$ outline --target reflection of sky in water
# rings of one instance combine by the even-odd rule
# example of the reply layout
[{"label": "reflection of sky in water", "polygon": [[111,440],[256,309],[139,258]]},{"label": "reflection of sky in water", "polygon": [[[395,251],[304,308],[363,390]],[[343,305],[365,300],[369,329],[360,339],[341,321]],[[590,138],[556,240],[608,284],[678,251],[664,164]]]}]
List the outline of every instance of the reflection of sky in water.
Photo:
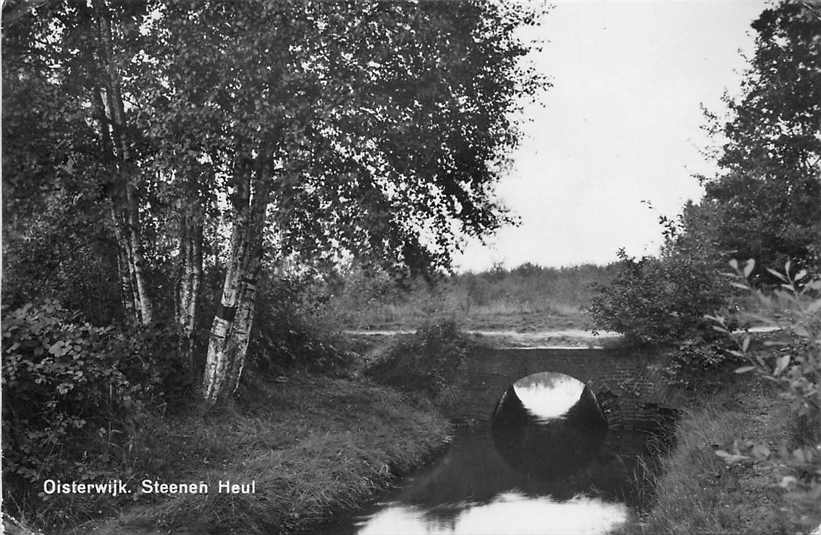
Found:
[{"label": "reflection of sky in water", "polygon": [[425,511],[416,507],[393,504],[386,507],[368,519],[360,523],[357,535],[544,535],[550,534],[563,535],[605,535],[626,522],[628,514],[625,504],[608,503],[599,499],[579,496],[563,502],[556,502],[547,497],[529,498],[516,492],[507,492],[498,496],[489,504],[468,506],[457,514],[453,520],[443,522],[425,517]]},{"label": "reflection of sky in water", "polygon": [[564,374],[545,372],[528,376],[517,381],[513,385],[515,391],[525,408],[529,410],[533,415],[543,419],[556,418],[568,411],[579,399],[584,388],[584,384],[578,380]]}]

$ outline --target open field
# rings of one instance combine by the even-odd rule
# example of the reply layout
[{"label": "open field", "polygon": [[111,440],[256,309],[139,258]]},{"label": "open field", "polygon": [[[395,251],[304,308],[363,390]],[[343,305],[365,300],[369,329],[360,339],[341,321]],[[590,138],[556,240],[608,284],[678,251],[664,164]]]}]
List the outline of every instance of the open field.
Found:
[{"label": "open field", "polygon": [[398,288],[387,280],[360,278],[354,273],[346,279],[344,289],[331,302],[331,307],[336,309],[339,323],[348,329],[373,330],[398,329],[415,329],[425,323],[445,319],[454,320],[467,330],[510,330],[520,332],[529,332],[558,329],[589,329],[591,325],[586,315],[586,309],[590,306],[597,284],[606,284],[613,275],[614,267],[589,265],[558,268],[549,268],[527,264],[511,270],[497,269],[476,273],[457,274],[429,284],[423,281],[416,281],[405,288]]}]

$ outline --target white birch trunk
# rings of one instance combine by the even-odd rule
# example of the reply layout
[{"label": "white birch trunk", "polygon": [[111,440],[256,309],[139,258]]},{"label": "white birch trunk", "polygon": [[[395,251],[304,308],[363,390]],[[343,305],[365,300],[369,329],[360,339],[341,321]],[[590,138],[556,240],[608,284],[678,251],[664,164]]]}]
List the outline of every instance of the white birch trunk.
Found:
[{"label": "white birch trunk", "polygon": [[268,172],[264,165],[260,165],[255,177],[245,192],[240,193],[235,204],[235,218],[231,241],[231,256],[224,283],[220,307],[214,318],[209,338],[208,350],[203,380],[203,397],[206,405],[214,405],[230,397],[237,390],[244,365],[253,322],[258,279],[262,256],[262,242],[268,198],[267,189]]},{"label": "white birch trunk", "polygon": [[194,332],[197,315],[197,302],[202,276],[202,265],[203,261],[202,252],[203,228],[202,211],[197,201],[192,201],[181,210],[182,215],[180,225],[180,262],[179,276],[175,306],[175,318],[181,334],[181,341],[179,349],[189,369],[193,369],[193,350]]},{"label": "white birch trunk", "polygon": [[[119,225],[118,240],[127,252],[125,256],[131,280],[131,290],[134,297],[136,321],[143,325],[151,324],[153,317],[153,308],[145,280],[136,189],[133,165],[130,161],[130,151],[124,135],[126,120],[119,73],[114,60],[114,47],[107,6],[99,0],[93,3],[98,25],[100,58],[105,75],[105,99],[108,105],[108,113],[102,110],[106,142],[116,160],[118,179],[112,200],[115,205],[115,227]],[[98,94],[93,98],[101,100],[94,104],[99,107],[102,103],[102,96]],[[122,217],[118,217],[117,211],[122,211]]]},{"label": "white birch trunk", "polygon": [[127,219],[128,239],[131,253],[130,258],[133,277],[139,309],[139,318],[142,325],[149,325],[153,319],[153,305],[147,289],[144,273],[144,261],[142,250],[136,199],[136,194],[130,178],[126,178],[127,212]]},{"label": "white birch trunk", "polygon": [[130,277],[128,256],[126,248],[122,242],[118,225],[115,219],[114,224],[118,252],[117,257],[117,262],[118,276],[120,287],[121,304],[127,321],[132,322],[136,320],[135,311],[135,301]]}]

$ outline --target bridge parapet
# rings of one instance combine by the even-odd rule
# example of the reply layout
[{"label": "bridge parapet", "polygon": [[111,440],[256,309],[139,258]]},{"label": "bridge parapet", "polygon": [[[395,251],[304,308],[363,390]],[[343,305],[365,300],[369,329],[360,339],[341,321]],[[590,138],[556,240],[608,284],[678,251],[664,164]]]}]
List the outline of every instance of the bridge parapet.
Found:
[{"label": "bridge parapet", "polygon": [[587,384],[596,396],[608,419],[611,428],[641,429],[670,409],[658,361],[652,352],[617,349],[498,349],[484,348],[466,359],[462,366],[457,392],[446,412],[455,420],[488,421],[498,399],[512,383],[525,376],[541,372],[556,372],[571,376]]}]

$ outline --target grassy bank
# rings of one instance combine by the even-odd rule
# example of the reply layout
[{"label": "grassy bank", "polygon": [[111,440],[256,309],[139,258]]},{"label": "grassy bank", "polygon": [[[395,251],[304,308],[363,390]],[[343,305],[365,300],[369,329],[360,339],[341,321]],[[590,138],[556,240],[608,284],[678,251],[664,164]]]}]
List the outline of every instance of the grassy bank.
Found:
[{"label": "grassy bank", "polygon": [[[355,507],[403,473],[420,464],[448,438],[449,424],[435,413],[416,406],[398,392],[360,379],[346,379],[301,375],[280,383],[259,383],[247,389],[234,406],[216,414],[200,415],[194,411],[149,423],[141,435],[143,455],[154,459],[149,472],[131,474],[129,485],[135,493],[125,498],[134,502],[128,507],[107,497],[97,497],[97,504],[72,504],[86,510],[97,507],[118,515],[67,529],[63,533],[95,533],[99,535],[139,533],[289,533],[303,530],[328,518],[333,513]],[[137,493],[143,477],[169,482],[209,482],[209,494],[157,496]],[[243,482],[255,481],[256,493],[251,495],[217,494],[217,480]]]},{"label": "grassy bank", "polygon": [[778,484],[784,468],[771,458],[747,458],[728,464],[714,452],[736,441],[742,447],[748,441],[766,444],[774,452],[790,437],[791,430],[788,407],[775,388],[754,378],[737,381],[709,399],[687,411],[678,424],[676,446],[670,456],[662,460],[660,476],[653,483],[656,493],[656,501],[651,511],[641,521],[624,530],[623,535],[705,535],[722,534],[767,535],[809,533],[821,520],[821,510],[813,517],[806,517]]}]

